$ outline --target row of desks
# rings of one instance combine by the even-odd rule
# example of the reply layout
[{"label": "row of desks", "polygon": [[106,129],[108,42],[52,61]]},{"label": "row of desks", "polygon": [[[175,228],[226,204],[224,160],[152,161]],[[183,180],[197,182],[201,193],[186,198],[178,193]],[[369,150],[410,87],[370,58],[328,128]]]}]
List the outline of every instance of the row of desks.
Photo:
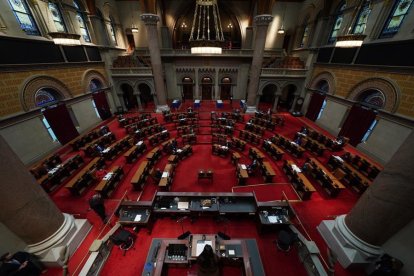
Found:
[{"label": "row of desks", "polygon": [[306,200],[311,198],[312,193],[316,191],[316,190],[307,178],[303,173],[301,169],[291,160],[284,160],[283,169],[283,170],[291,181],[294,188],[301,198],[302,200]]},{"label": "row of desks", "polygon": [[305,149],[299,145],[283,136],[279,134],[277,134],[270,138],[271,142],[272,142],[281,147],[285,149],[293,155],[298,158],[302,157],[302,156],[305,151]]},{"label": "row of desks", "polygon": [[257,145],[260,144],[261,140],[261,136],[258,135],[254,133],[248,131],[242,130],[240,130],[239,138],[250,142]]},{"label": "row of desks", "polygon": [[306,162],[302,169],[307,173],[311,174],[322,186],[325,190],[331,197],[335,197],[339,194],[341,190],[345,188],[340,181],[325,168],[325,166],[320,163],[317,159],[313,158],[309,158]]},{"label": "row of desks", "polygon": [[142,120],[151,118],[151,114],[149,113],[144,113],[136,116],[130,117],[125,117],[122,115],[118,116],[118,121],[120,126],[122,127]]},{"label": "row of desks", "polygon": [[263,136],[265,131],[265,128],[263,127],[250,122],[247,122],[245,125],[245,130],[252,132],[260,136]]},{"label": "row of desks", "polygon": [[95,181],[95,175],[96,170],[104,166],[105,163],[104,158],[100,158],[98,157],[96,158],[95,158],[73,177],[65,186],[72,194],[76,195],[80,195],[91,183]]}]

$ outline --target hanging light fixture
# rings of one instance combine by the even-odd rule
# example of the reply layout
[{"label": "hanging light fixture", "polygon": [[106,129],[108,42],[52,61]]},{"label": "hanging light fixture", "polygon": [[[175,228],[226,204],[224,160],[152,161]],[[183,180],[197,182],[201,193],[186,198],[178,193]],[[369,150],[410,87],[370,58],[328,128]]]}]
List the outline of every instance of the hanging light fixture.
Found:
[{"label": "hanging light fixture", "polygon": [[191,30],[189,41],[191,49],[191,54],[221,54],[224,42],[223,29],[222,31],[220,16],[217,3],[217,0],[196,0],[196,5],[194,13],[193,24]]},{"label": "hanging light fixture", "polygon": [[131,27],[130,29],[132,33],[138,33],[139,31],[138,27],[136,27],[134,17],[134,12],[132,4],[131,6],[132,17],[131,21],[132,21]]},{"label": "hanging light fixture", "polygon": [[286,4],[284,7],[282,19],[282,23],[280,28],[278,29],[277,33],[279,34],[283,34],[285,33],[284,24],[284,20],[286,8]]},{"label": "hanging light fixture", "polygon": [[359,0],[358,6],[353,15],[352,14],[352,19],[349,25],[347,28],[344,28],[348,31],[345,35],[337,36],[335,44],[335,47],[342,48],[346,48],[361,47],[366,36],[367,35],[361,34],[355,34],[351,33],[352,28],[359,13],[364,4],[365,1],[370,1],[368,0]]}]

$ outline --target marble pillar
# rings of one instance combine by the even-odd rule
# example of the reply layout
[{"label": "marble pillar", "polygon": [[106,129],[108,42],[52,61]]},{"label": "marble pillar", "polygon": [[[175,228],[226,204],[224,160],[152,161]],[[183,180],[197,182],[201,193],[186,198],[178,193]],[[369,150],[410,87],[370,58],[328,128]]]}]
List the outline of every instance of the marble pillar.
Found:
[{"label": "marble pillar", "polygon": [[[54,250],[65,245],[69,245],[71,253],[78,247],[79,243],[83,238],[78,237],[73,241],[73,237],[78,234],[76,225],[73,216],[61,213],[60,211],[30,173],[18,157],[9,146],[0,134],[0,193],[2,198],[0,202],[0,222],[27,244],[27,251],[37,255],[43,260],[50,261],[45,263],[52,265],[58,263],[54,256],[58,256]],[[70,243],[76,240],[77,244]]]},{"label": "marble pillar", "polygon": [[269,15],[257,15],[254,19],[256,26],[256,33],[253,48],[253,57],[251,66],[250,71],[250,80],[248,85],[247,96],[247,113],[254,113],[256,110],[256,100],[262,66],[264,49],[266,40],[266,36],[269,23],[273,20],[273,16]]},{"label": "marble pillar", "polygon": [[144,22],[146,27],[148,43],[148,46],[150,53],[151,64],[154,78],[157,102],[157,107],[156,112],[161,112],[165,110],[169,110],[167,103],[164,83],[163,70],[161,60],[160,50],[158,38],[157,23],[159,20],[159,16],[155,14],[142,14],[141,18]]},{"label": "marble pillar", "polygon": [[412,132],[372,184],[361,197],[349,214],[337,217],[335,221],[323,221],[317,228],[331,249],[338,257],[338,259],[342,266],[348,267],[354,264],[366,264],[375,260],[382,253],[381,246],[389,239],[407,224],[414,219],[414,200],[413,196],[414,192],[414,170],[411,168],[414,161],[414,152],[412,148],[414,141],[414,132]]},{"label": "marble pillar", "polygon": [[277,112],[277,108],[280,96],[281,95],[275,95],[275,98],[274,103],[272,108],[272,112],[276,113]]}]

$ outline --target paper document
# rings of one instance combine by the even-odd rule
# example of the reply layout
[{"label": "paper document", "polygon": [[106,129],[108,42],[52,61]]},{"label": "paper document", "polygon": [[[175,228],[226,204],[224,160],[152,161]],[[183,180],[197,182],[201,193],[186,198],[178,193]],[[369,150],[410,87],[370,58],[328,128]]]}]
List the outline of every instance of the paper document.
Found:
[{"label": "paper document", "polygon": [[205,245],[207,245],[207,244],[211,246],[212,246],[212,241],[204,240],[206,241],[197,241],[196,254],[196,256],[199,256],[202,252],[204,249]]},{"label": "paper document", "polygon": [[337,156],[334,155],[333,157],[341,162],[345,162],[344,161],[341,157]]},{"label": "paper document", "polygon": [[230,256],[234,256],[235,254],[235,250],[228,250],[228,255]]},{"label": "paper document", "polygon": [[135,145],[139,146],[143,144],[143,141],[140,141]]},{"label": "paper document", "polygon": [[301,170],[297,165],[293,164],[292,167],[292,169],[298,173],[302,172],[301,171]]},{"label": "paper document", "polygon": [[103,180],[108,180],[112,177],[113,173],[111,172],[109,173],[107,173],[103,178]]},{"label": "paper document", "polygon": [[169,175],[169,173],[167,172],[163,172],[162,177],[163,178],[167,178]]},{"label": "paper document", "polygon": [[178,209],[182,210],[183,209],[188,209],[189,207],[189,202],[178,202]]},{"label": "paper document", "polygon": [[142,216],[139,214],[137,216],[136,214],[134,221],[136,222],[141,221]]},{"label": "paper document", "polygon": [[246,170],[247,168],[245,164],[242,164],[240,165],[243,170]]},{"label": "paper document", "polygon": [[276,216],[268,216],[268,219],[270,223],[277,223],[278,221],[278,217]]}]

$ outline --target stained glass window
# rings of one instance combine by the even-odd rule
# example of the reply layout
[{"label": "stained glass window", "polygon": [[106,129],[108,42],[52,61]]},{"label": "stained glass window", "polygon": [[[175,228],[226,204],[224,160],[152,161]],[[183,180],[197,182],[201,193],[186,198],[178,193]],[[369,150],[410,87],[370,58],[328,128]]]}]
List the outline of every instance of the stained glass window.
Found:
[{"label": "stained glass window", "polygon": [[78,21],[82,37],[87,42],[91,42],[90,35],[89,37],[89,32],[86,25],[83,12],[80,8],[80,5],[76,2],[78,1],[74,1],[74,6],[75,6],[77,11],[76,18]]},{"label": "stained glass window", "polygon": [[49,2],[48,6],[50,11],[52,15],[52,19],[55,25],[57,32],[67,32],[66,27],[63,20],[61,12],[57,4],[52,2]]},{"label": "stained glass window", "polygon": [[108,18],[110,19],[109,26],[111,36],[112,40],[113,41],[116,46],[117,44],[115,29],[116,30],[115,22],[111,16]]},{"label": "stained glass window", "polygon": [[340,30],[342,24],[343,18],[343,12],[346,6],[346,5],[344,2],[340,4],[339,7],[336,12],[335,17],[334,23],[328,40],[328,43],[331,44],[335,42]]},{"label": "stained glass window", "polygon": [[353,28],[353,34],[364,34],[368,18],[371,11],[371,7],[370,6],[369,1],[365,0],[365,1],[357,17],[355,24]]},{"label": "stained glass window", "polygon": [[36,106],[41,107],[49,103],[54,102],[58,100],[56,96],[56,92],[51,89],[45,88],[40,88],[35,94],[35,102]]},{"label": "stained glass window", "polygon": [[9,0],[9,2],[11,6],[15,16],[19,23],[21,28],[26,34],[31,35],[40,35],[40,33],[37,26],[32,14],[25,0]]},{"label": "stained glass window", "polygon": [[376,108],[380,109],[384,107],[385,103],[385,97],[383,93],[381,91],[373,89],[364,92],[360,95],[358,99],[361,103],[370,107]]},{"label": "stained glass window", "polygon": [[99,80],[95,79],[92,79],[89,84],[89,90],[93,92],[98,90],[102,88],[103,85],[102,84]]},{"label": "stained glass window", "polygon": [[387,20],[384,28],[380,36],[382,38],[391,37],[397,33],[402,23],[405,16],[407,15],[410,8],[412,4],[413,0],[396,0],[394,4],[393,8],[388,19]]}]

